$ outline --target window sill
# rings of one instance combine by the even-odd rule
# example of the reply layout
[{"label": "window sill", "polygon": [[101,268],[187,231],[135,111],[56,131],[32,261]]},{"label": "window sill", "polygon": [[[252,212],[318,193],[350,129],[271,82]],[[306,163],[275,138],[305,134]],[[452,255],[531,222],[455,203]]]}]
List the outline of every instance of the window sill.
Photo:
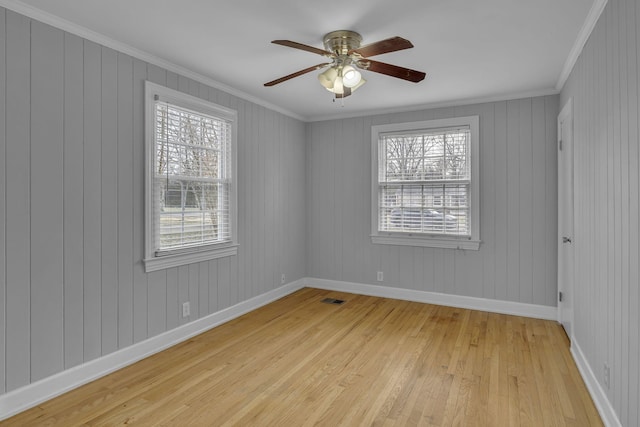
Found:
[{"label": "window sill", "polygon": [[400,245],[405,246],[428,247],[454,249],[475,250],[479,250],[481,240],[475,240],[437,237],[407,236],[392,236],[372,235],[371,238],[374,244]]},{"label": "window sill", "polygon": [[163,255],[144,259],[145,272],[150,272],[179,266],[189,264],[236,255],[238,245],[235,244],[204,251],[196,251],[184,253]]}]

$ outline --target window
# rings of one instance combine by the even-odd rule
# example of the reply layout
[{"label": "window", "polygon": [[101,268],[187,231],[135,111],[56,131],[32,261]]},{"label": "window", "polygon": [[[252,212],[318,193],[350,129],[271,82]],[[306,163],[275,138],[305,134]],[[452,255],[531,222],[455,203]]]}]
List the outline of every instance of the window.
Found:
[{"label": "window", "polygon": [[479,231],[478,116],[448,119],[372,126],[372,241],[375,243],[478,250],[479,246]]},{"label": "window", "polygon": [[236,112],[188,95],[146,81],[145,91],[146,135],[146,203],[145,270],[150,271],[236,254],[236,181],[235,176]]}]

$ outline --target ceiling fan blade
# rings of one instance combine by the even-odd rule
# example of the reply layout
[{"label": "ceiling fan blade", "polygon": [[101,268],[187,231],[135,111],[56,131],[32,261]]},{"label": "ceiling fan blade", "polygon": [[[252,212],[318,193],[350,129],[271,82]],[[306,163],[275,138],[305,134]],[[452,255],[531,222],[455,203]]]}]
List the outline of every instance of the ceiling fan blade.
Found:
[{"label": "ceiling fan blade", "polygon": [[334,57],[335,55],[331,52],[321,49],[306,45],[296,42],[288,40],[273,40],[272,43],[288,47],[294,48],[329,57]]},{"label": "ceiling fan blade", "polygon": [[329,63],[323,63],[299,71],[280,78],[269,82],[264,84],[265,87],[273,86],[288,80],[322,68],[331,64]]},{"label": "ceiling fan blade", "polygon": [[382,54],[406,49],[414,47],[411,42],[401,37],[396,36],[388,39],[383,40],[354,49],[350,50],[347,55],[355,53],[365,58],[368,57]]},{"label": "ceiling fan blade", "polygon": [[356,65],[362,69],[379,73],[417,83],[421,81],[427,76],[424,72],[414,70],[389,64],[377,61],[367,59],[365,60],[357,61]]}]

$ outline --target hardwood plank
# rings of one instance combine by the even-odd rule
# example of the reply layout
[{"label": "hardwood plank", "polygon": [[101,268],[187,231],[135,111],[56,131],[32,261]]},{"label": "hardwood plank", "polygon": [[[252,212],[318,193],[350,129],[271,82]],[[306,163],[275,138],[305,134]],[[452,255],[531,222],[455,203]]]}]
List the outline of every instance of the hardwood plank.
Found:
[{"label": "hardwood plank", "polygon": [[[540,425],[603,425],[576,368],[560,326],[555,322],[306,288],[162,352],[0,423],[4,426],[33,425],[209,425],[214,419],[217,425],[414,425],[433,426]],[[339,306],[320,303],[326,297],[345,299],[345,304]]]}]

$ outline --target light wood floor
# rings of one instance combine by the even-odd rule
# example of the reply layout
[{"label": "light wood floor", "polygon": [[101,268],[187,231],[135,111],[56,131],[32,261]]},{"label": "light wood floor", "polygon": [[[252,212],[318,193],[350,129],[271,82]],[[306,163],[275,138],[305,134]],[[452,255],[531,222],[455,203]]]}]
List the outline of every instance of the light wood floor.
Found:
[{"label": "light wood floor", "polygon": [[[480,426],[584,426],[603,425],[568,351],[568,340],[556,322],[311,289],[305,289],[135,364],[0,423],[9,426],[143,425],[202,426],[357,426],[361,425]],[[326,297],[346,299],[339,307],[319,302]]]}]

